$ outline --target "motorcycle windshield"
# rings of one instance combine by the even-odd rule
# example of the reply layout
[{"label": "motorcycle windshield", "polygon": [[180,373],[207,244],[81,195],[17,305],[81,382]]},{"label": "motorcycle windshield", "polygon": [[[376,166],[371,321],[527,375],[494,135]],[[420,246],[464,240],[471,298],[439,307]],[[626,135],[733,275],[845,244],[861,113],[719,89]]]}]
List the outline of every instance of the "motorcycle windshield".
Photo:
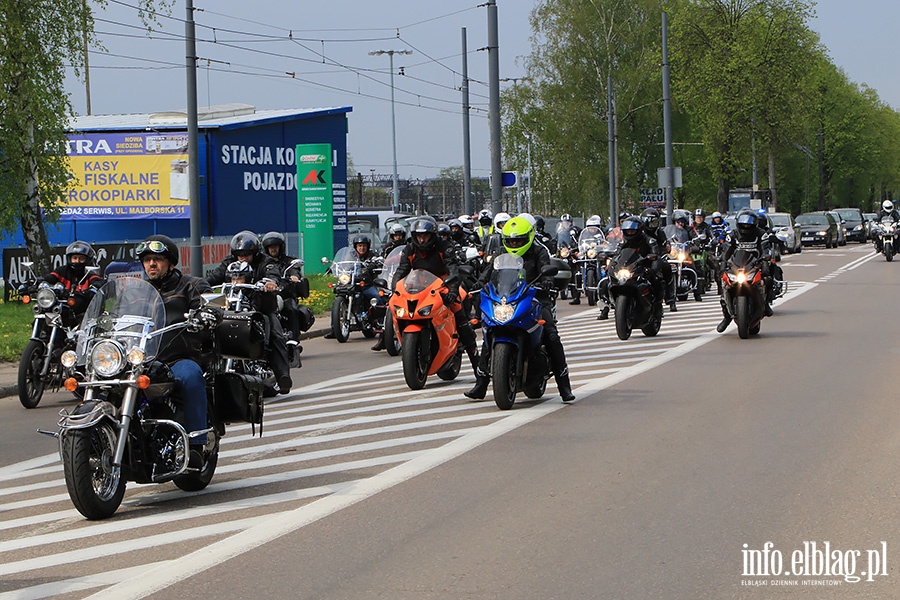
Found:
[{"label": "motorcycle windshield", "polygon": [[730,260],[733,266],[738,270],[748,270],[753,267],[758,258],[755,252],[753,252],[743,249],[737,249]]},{"label": "motorcycle windshield", "polygon": [[430,272],[425,270],[418,269],[412,271],[404,280],[404,286],[408,294],[415,295],[420,293],[432,285],[439,278]]},{"label": "motorcycle windshield", "polygon": [[612,268],[613,271],[625,268],[632,270],[635,265],[641,258],[640,252],[636,249],[632,248],[624,248],[618,255]]},{"label": "motorcycle windshield", "polygon": [[572,247],[574,241],[573,232],[571,225],[564,225],[561,221],[557,226],[556,235],[558,247]]},{"label": "motorcycle windshield", "polygon": [[487,257],[492,257],[500,252],[502,247],[502,239],[500,235],[496,234],[491,234],[484,242],[484,255]]},{"label": "motorcycle windshield", "polygon": [[393,278],[400,265],[400,261],[404,246],[400,246],[391,251],[385,259],[383,265],[381,276],[387,283],[389,289],[394,290],[394,283]]},{"label": "motorcycle windshield", "polygon": [[581,253],[585,253],[591,249],[597,250],[606,240],[605,236],[600,228],[596,226],[588,226],[579,234],[578,246]]},{"label": "motorcycle windshield", "polygon": [[331,269],[332,274],[342,283],[348,283],[353,280],[359,265],[361,265],[355,250],[349,247],[344,247],[337,252],[332,262]]},{"label": "motorcycle windshield", "polygon": [[511,254],[502,254],[495,259],[491,276],[490,283],[493,287],[498,297],[513,297],[525,282],[524,262],[522,258]]},{"label": "motorcycle windshield", "polygon": [[133,277],[119,277],[104,284],[95,294],[84,315],[77,345],[78,362],[83,365],[94,344],[93,341],[99,338],[114,340],[120,344],[127,354],[133,347],[143,348],[145,360],[155,357],[158,353],[162,336],[152,334],[166,325],[166,312],[162,297],[150,283],[141,278]]}]

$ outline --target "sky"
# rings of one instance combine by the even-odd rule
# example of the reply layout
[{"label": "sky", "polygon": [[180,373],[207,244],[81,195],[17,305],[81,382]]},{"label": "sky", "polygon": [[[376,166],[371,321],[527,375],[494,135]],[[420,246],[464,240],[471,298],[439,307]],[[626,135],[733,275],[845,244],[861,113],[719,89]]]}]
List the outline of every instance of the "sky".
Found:
[{"label": "sky", "polygon": [[[261,109],[316,108],[350,106],[348,148],[357,172],[389,176],[392,170],[389,56],[369,56],[369,52],[380,50],[412,51],[411,55],[394,55],[394,76],[398,170],[401,178],[432,178],[442,168],[462,165],[461,28],[466,27],[470,86],[472,175],[489,175],[488,92],[487,21],[487,10],[474,0],[333,0],[315,3],[292,0],[194,0],[198,57],[198,102],[200,106],[242,103]],[[184,0],[178,0],[170,15],[160,15],[152,35],[143,30],[135,8],[137,0],[110,0],[107,9],[96,14],[96,30],[104,49],[93,48],[90,53],[92,114],[141,113],[183,109],[187,106],[184,64]],[[833,61],[854,81],[875,89],[883,101],[900,110],[900,80],[897,76],[895,29],[900,20],[900,2],[893,0],[820,0],[810,27],[819,33]],[[502,87],[513,85],[525,72],[522,59],[530,53],[531,35],[528,17],[537,0],[497,0],[499,19],[499,56]],[[85,86],[71,72],[66,83],[77,114],[86,114]]]}]

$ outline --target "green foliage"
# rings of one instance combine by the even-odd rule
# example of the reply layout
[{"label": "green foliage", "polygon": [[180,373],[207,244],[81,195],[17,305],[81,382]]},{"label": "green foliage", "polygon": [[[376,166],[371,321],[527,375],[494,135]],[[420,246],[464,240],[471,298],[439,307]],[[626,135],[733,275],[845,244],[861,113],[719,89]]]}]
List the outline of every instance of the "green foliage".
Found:
[{"label": "green foliage", "polygon": [[307,275],[310,282],[310,297],[298,300],[301,305],[309,306],[315,315],[320,315],[331,312],[330,311],[334,296],[332,289],[327,285],[336,281],[331,275]]},{"label": "green foliage", "polygon": [[34,314],[30,306],[15,302],[0,303],[0,361],[17,362],[23,349],[30,339]]}]

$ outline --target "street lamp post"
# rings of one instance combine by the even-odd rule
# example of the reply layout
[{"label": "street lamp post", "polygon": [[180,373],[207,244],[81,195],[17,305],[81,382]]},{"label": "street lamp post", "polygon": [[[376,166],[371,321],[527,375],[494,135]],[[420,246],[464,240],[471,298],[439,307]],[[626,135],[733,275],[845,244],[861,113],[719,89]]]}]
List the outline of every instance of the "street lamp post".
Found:
[{"label": "street lamp post", "polygon": [[402,55],[410,55],[413,51],[405,50],[378,50],[367,53],[371,56],[380,56],[385,54],[389,55],[390,75],[391,101],[392,131],[393,161],[393,171],[392,175],[393,179],[393,212],[399,212],[399,189],[397,161],[396,126],[395,111],[394,88],[394,76],[393,57],[395,54]]}]

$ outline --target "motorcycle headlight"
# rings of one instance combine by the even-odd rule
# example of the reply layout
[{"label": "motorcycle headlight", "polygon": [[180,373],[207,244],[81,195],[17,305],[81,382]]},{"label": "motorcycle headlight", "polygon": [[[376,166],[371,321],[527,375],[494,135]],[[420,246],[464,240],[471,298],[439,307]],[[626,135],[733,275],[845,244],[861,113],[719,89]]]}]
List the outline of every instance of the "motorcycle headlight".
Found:
[{"label": "motorcycle headlight", "polygon": [[616,274],[617,279],[621,282],[623,282],[631,278],[632,274],[630,270],[626,268],[622,268],[617,271]]},{"label": "motorcycle headlight", "polygon": [[570,252],[568,248],[563,248],[559,250],[560,257],[564,258],[568,257]]},{"label": "motorcycle headlight", "polygon": [[588,250],[587,253],[588,258],[594,259],[597,255],[597,251],[596,250],[592,248],[593,249]]},{"label": "motorcycle headlight", "polygon": [[99,375],[103,377],[111,377],[121,372],[125,365],[125,356],[122,348],[116,342],[110,341],[102,341],[95,345],[91,352],[91,363],[94,371]]},{"label": "motorcycle headlight", "polygon": [[399,306],[395,306],[395,312],[398,318],[404,318],[406,311],[403,307]]},{"label": "motorcycle headlight", "polygon": [[747,280],[747,276],[745,272],[741,271],[736,274],[735,279],[736,283],[745,283]]},{"label": "motorcycle headlight", "polygon": [[57,303],[57,299],[55,293],[52,289],[42,289],[37,292],[36,299],[37,305],[44,309],[49,309]]},{"label": "motorcycle headlight", "polygon": [[350,282],[350,275],[346,274],[341,274],[338,278],[339,283],[342,284],[346,284]]},{"label": "motorcycle headlight", "polygon": [[679,252],[677,256],[677,260],[680,262],[684,262],[686,259],[686,254],[682,252]]},{"label": "motorcycle headlight", "polygon": [[509,321],[513,317],[515,310],[514,306],[509,304],[495,303],[494,306],[494,319],[501,322]]},{"label": "motorcycle headlight", "polygon": [[432,310],[433,306],[434,305],[428,305],[418,310],[418,314],[421,316],[425,317],[429,316]]},{"label": "motorcycle headlight", "polygon": [[138,347],[134,347],[128,352],[127,357],[127,361],[132,365],[136,366],[140,364],[144,361],[145,355],[144,351]]},{"label": "motorcycle headlight", "polygon": [[77,356],[75,352],[71,350],[67,350],[61,355],[60,359],[61,363],[64,367],[69,368],[74,367],[77,361]]}]

